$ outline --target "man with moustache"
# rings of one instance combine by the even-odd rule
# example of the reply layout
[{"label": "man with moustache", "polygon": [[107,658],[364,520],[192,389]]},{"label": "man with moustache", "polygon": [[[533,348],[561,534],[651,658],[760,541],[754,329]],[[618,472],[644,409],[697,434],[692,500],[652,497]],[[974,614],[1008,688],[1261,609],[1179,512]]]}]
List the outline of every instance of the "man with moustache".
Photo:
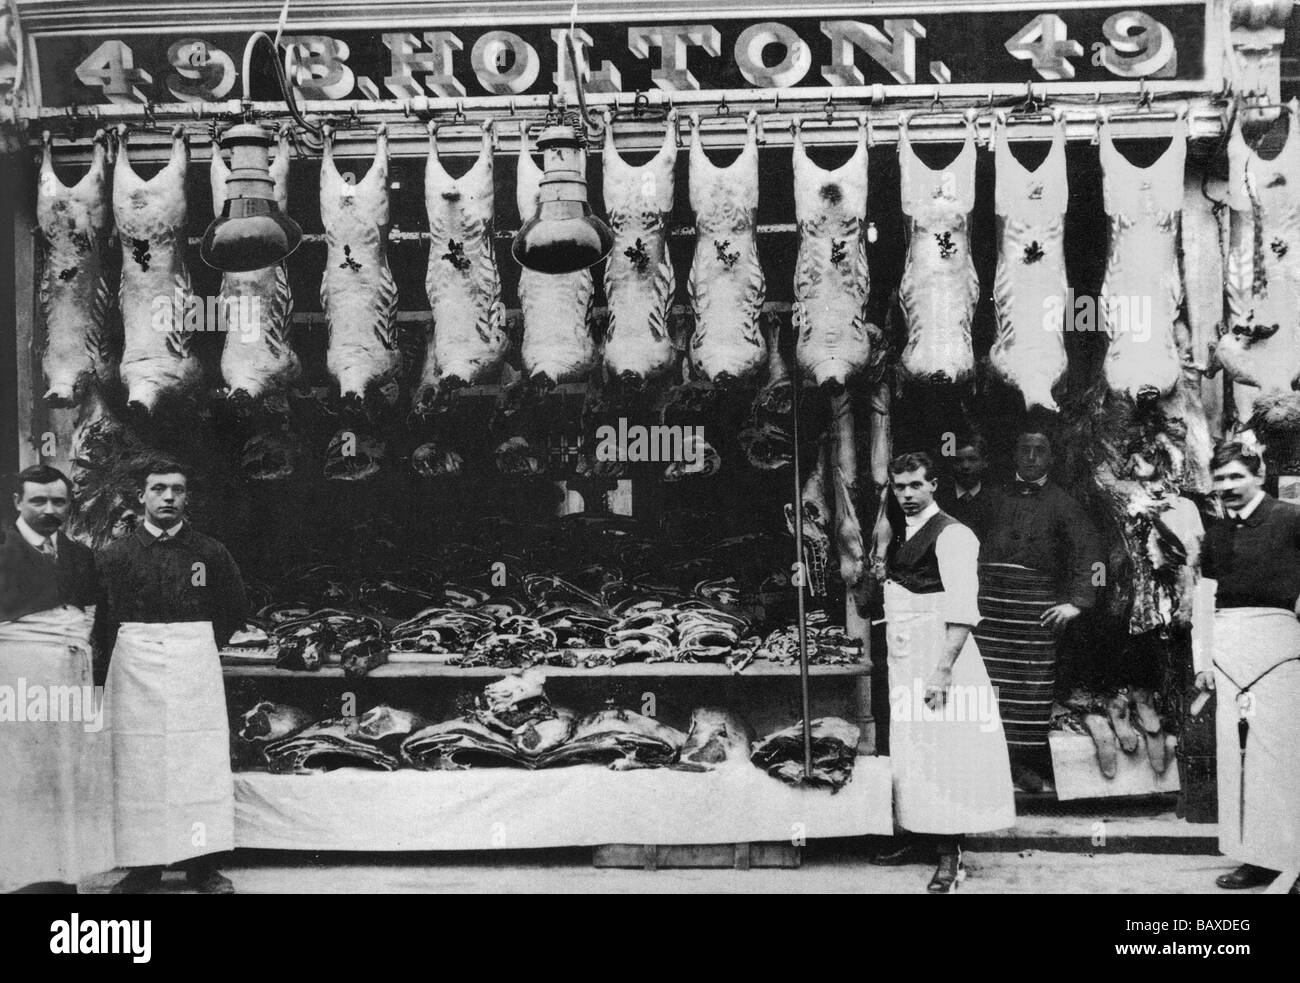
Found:
[{"label": "man with moustache", "polygon": [[[17,514],[0,543],[0,892],[76,893],[79,880],[114,867],[111,813],[111,746],[93,683],[91,639],[95,597],[95,569],[91,550],[67,538],[64,528],[72,509],[71,486],[64,473],[43,464],[18,473],[13,500]],[[36,704],[13,705],[19,694],[36,695]]]},{"label": "man with moustache", "polygon": [[[1270,884],[1283,872],[1300,871],[1300,651],[1300,507],[1275,499],[1263,491],[1264,474],[1260,457],[1238,442],[1221,445],[1212,459],[1213,490],[1226,514],[1208,523],[1201,557],[1203,581],[1193,624],[1193,656],[1198,688],[1217,692],[1216,733],[1220,851],[1241,865],[1215,879],[1221,889],[1238,890]],[[1300,877],[1289,885],[1289,894],[1300,894]]]},{"label": "man with moustache", "polygon": [[1016,786],[1034,793],[1044,789],[1043,775],[1049,771],[1048,735],[1055,684],[1058,637],[1064,628],[1095,604],[1102,550],[1097,530],[1079,504],[1048,476],[1054,460],[1050,438],[1043,425],[1032,421],[1020,431],[1015,447],[1016,480],[1000,496],[980,552],[980,609],[984,616],[975,633],[990,676],[997,688]]},{"label": "man with moustache", "polygon": [[992,831],[1015,825],[1014,799],[1006,743],[989,678],[970,630],[980,619],[977,576],[979,544],[972,532],[940,509],[933,496],[937,482],[931,457],[921,452],[900,455],[889,464],[890,488],[903,513],[903,528],[896,528],[886,551],[884,597],[890,692],[890,761],[893,778],[896,824],[903,832],[899,848],[872,861],[877,865],[890,866],[935,859],[939,862],[927,888],[930,893],[952,893],[966,874],[961,859],[962,836],[967,833]]},{"label": "man with moustache", "polygon": [[161,458],[145,467],[139,497],[145,511],[144,521],[133,533],[108,545],[100,554],[101,592],[100,615],[112,652],[105,699],[114,727],[115,794],[114,815],[118,864],[133,870],[112,889],[116,893],[146,893],[160,886],[163,866],[175,864],[185,870],[188,884],[201,893],[230,894],[234,885],[217,870],[212,855],[233,849],[233,781],[229,757],[229,729],[219,650],[244,623],[248,606],[239,570],[224,546],[194,529],[186,519],[189,480],[184,466]]}]

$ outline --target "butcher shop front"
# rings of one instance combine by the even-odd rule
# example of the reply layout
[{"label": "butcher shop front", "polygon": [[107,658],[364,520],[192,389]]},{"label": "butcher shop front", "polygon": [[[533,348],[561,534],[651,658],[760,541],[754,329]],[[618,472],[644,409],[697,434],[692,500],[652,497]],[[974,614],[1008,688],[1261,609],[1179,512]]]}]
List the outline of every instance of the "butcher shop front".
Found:
[{"label": "butcher shop front", "polygon": [[0,125],[19,188],[4,313],[5,471],[47,462],[73,477],[72,537],[98,550],[141,526],[140,469],[161,453],[186,467],[193,526],[226,545],[243,575],[249,616],[220,652],[235,778],[235,847],[312,851],[486,850],[584,846],[619,864],[618,847],[788,843],[772,863],[792,863],[808,839],[893,834],[903,788],[899,724],[933,713],[928,676],[900,683],[898,655],[921,636],[896,604],[912,514],[898,477],[921,468],[940,507],[971,528],[972,658],[988,672],[953,684],[943,722],[1008,756],[1019,804],[1162,795],[1191,823],[1215,823],[1214,708],[1194,687],[1192,640],[1203,524],[1222,514],[1211,488],[1211,446],[1226,437],[1260,449],[1273,495],[1300,499],[1300,329],[1291,187],[1300,135],[1278,62],[1291,3],[1089,1],[1068,6],[937,0],[859,4],[548,2],[515,5],[427,2],[168,5],[17,0],[0,41]]}]

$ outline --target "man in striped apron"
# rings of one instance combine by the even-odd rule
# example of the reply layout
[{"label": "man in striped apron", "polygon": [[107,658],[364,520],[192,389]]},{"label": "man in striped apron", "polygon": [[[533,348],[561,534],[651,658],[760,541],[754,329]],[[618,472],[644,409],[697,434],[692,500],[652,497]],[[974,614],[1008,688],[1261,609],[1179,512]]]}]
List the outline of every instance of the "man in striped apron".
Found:
[{"label": "man in striped apron", "polygon": [[233,893],[232,883],[217,870],[211,855],[233,849],[233,781],[230,764],[227,707],[218,650],[244,623],[248,608],[240,572],[223,545],[193,529],[184,517],[189,483],[183,466],[160,459],[148,464],[140,495],[146,518],[139,528],[99,553],[102,593],[100,612],[113,655],[108,674],[106,700],[112,726],[115,781],[114,811],[118,865],[134,868],[113,890],[117,893],[145,893],[160,885],[163,866],[176,864],[186,871],[188,885],[202,893]]},{"label": "man in striped apron", "polygon": [[1264,493],[1260,456],[1234,442],[1221,445],[1212,460],[1213,488],[1227,515],[1208,524],[1201,560],[1204,578],[1193,620],[1193,659],[1199,688],[1217,692],[1216,733],[1220,851],[1241,865],[1217,878],[1216,885],[1228,891],[1261,886],[1286,878],[1274,888],[1300,894],[1300,677],[1300,508]]},{"label": "man in striped apron", "polygon": [[1047,477],[1054,459],[1048,434],[1027,430],[1019,433],[1015,449],[1016,478],[998,501],[996,513],[981,547],[979,608],[983,616],[974,633],[998,697],[1016,785],[1026,791],[1041,791],[1050,764],[1047,748],[1051,706],[1054,698],[1058,636],[1063,629],[1094,604],[1102,555],[1098,532],[1079,504]]}]

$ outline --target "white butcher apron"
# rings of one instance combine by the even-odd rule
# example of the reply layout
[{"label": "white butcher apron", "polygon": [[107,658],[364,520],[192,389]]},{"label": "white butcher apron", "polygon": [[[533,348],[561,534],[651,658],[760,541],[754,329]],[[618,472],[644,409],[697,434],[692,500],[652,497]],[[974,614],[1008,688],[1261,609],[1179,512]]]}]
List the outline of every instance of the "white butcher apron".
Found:
[{"label": "white butcher apron", "polygon": [[11,701],[0,712],[0,894],[43,880],[73,883],[115,867],[112,815],[112,745],[100,694],[94,691],[89,636],[93,615],[68,605],[0,624],[0,701]]},{"label": "white butcher apron", "polygon": [[130,867],[171,864],[202,855],[233,849],[233,778],[230,763],[229,732],[223,677],[210,622],[147,624],[130,622],[120,626],[107,680],[107,706],[113,725],[115,772],[114,817],[118,866]]},{"label": "white butcher apron", "polygon": [[923,706],[924,688],[944,652],[946,630],[943,615],[945,593],[914,594],[893,581],[885,581],[884,596],[890,693],[890,753],[896,824],[903,829],[917,833],[950,834],[984,832],[1012,827],[1015,823],[1014,795],[1007,747],[996,697],[973,636],[969,636],[952,670],[953,688],[943,709],[933,712]]},{"label": "white butcher apron", "polygon": [[[1220,852],[1237,861],[1284,872],[1300,869],[1300,660],[1300,622],[1294,613],[1279,608],[1245,607],[1218,610],[1214,619],[1212,641],[1217,700],[1216,725]],[[1244,784],[1238,727],[1244,702],[1248,723]],[[1241,687],[1246,687],[1253,696],[1241,697]]]}]

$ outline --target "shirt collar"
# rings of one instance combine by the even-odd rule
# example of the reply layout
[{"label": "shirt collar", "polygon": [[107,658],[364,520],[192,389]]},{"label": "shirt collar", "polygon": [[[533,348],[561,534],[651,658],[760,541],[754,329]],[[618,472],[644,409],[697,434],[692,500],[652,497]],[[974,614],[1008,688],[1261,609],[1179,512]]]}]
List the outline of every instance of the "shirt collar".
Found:
[{"label": "shirt collar", "polygon": [[[43,552],[47,537],[42,536],[30,527],[21,516],[16,519],[15,525],[23,539],[36,550]],[[57,543],[54,534],[47,538],[54,543],[56,557],[57,555]]]},{"label": "shirt collar", "polygon": [[928,507],[915,516],[904,516],[906,528],[910,531],[919,528],[941,511],[937,502],[932,501]]},{"label": "shirt collar", "polygon": [[1015,481],[1035,485],[1041,488],[1047,483],[1048,477],[1045,473],[1041,478],[1031,482],[1024,478],[1017,472],[1015,476]]},{"label": "shirt collar", "polygon": [[[163,534],[164,530],[150,522],[147,518],[143,520],[143,528],[155,541]],[[166,531],[169,538],[174,538],[179,534],[184,525],[183,519]]]},{"label": "shirt collar", "polygon": [[965,497],[973,497],[978,495],[982,488],[982,482],[978,482],[971,488],[965,489],[955,483],[954,484],[957,499]]},{"label": "shirt collar", "polygon": [[1236,513],[1229,512],[1230,517],[1246,520],[1254,513],[1266,496],[1262,489],[1248,504]]}]

